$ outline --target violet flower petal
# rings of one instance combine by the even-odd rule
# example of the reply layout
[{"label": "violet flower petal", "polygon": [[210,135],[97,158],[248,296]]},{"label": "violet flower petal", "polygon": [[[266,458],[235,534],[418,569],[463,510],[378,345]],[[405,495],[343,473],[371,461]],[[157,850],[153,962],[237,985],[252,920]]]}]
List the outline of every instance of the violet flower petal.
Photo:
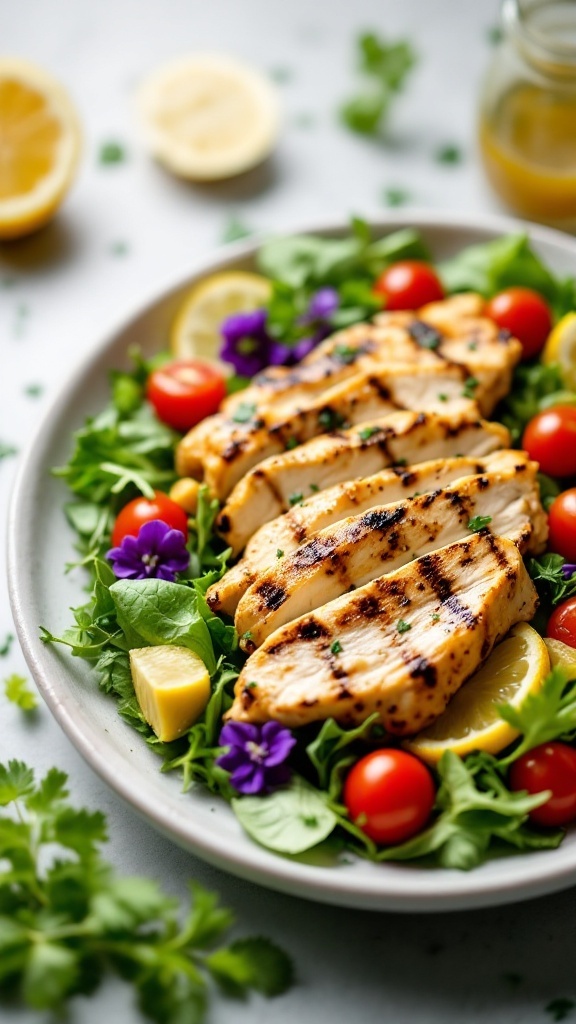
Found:
[{"label": "violet flower petal", "polygon": [[340,302],[337,290],[330,286],[326,286],[319,289],[312,297],[309,304],[306,316],[309,322],[314,320],[327,319],[338,309]]},{"label": "violet flower petal", "polygon": [[262,741],[263,745],[267,746],[269,751],[265,758],[264,763],[266,767],[274,767],[279,765],[286,760],[290,752],[296,743],[296,740],[289,730],[276,722],[267,722],[262,729]]},{"label": "violet flower petal", "polygon": [[219,740],[219,746],[238,746],[244,748],[247,741],[258,742],[259,738],[259,732],[258,727],[250,723],[238,722],[227,722],[223,727],[220,733]]},{"label": "violet flower petal", "polygon": [[576,564],[568,563],[564,563],[561,568],[561,571],[563,575],[565,580],[570,580],[576,573]]}]

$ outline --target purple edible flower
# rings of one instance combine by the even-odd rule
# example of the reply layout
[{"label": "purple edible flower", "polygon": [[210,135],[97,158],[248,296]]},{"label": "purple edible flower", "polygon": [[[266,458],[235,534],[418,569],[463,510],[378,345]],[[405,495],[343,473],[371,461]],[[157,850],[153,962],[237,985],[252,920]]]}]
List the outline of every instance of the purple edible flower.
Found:
[{"label": "purple edible flower", "polygon": [[565,580],[570,580],[576,573],[576,564],[566,563],[562,565],[561,570]]},{"label": "purple edible flower", "polygon": [[249,377],[254,376],[269,363],[269,356],[271,340],[266,330],[267,309],[258,309],[254,311],[235,314],[227,318],[221,325],[221,333],[223,340],[219,355],[222,360],[233,365],[237,374]]},{"label": "purple edible flower", "polygon": [[216,763],[231,773],[231,783],[239,793],[247,795],[265,794],[286,783],[290,779],[291,769],[285,763],[296,741],[289,730],[276,722],[268,722],[261,726],[248,723],[230,722],[222,727],[218,745],[229,748],[226,753],[217,758]]},{"label": "purple edible flower", "polygon": [[106,553],[106,557],[112,561],[112,570],[118,579],[138,579],[157,578],[174,582],[177,573],[185,571],[188,567],[190,559],[186,546],[186,540],[182,531],[174,529],[160,519],[156,519],[142,525],[137,536],[126,535],[120,545],[111,549]]},{"label": "purple edible flower", "polygon": [[318,290],[312,297],[309,304],[307,312],[300,318],[300,322],[305,323],[312,323],[318,321],[327,321],[339,307],[339,296],[337,290],[331,287],[327,286]]}]

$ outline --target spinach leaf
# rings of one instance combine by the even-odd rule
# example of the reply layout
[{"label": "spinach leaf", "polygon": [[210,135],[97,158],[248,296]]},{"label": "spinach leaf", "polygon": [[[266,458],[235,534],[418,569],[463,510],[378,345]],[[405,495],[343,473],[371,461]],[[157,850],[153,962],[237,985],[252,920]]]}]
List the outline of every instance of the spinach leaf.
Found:
[{"label": "spinach leaf", "polygon": [[328,806],[325,795],[313,787],[300,776],[294,775],[289,785],[265,796],[246,796],[233,799],[232,806],[237,817],[246,832],[261,845],[276,852],[293,855],[304,852],[324,840],[333,830],[337,823],[336,815]]}]

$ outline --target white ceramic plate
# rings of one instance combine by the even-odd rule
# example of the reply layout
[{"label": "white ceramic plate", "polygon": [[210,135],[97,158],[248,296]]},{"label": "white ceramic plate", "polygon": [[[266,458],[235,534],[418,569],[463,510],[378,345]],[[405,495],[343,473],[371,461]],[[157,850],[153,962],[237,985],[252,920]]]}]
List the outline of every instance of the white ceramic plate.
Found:
[{"label": "white ceramic plate", "polygon": [[[336,867],[314,863],[314,858],[284,858],[260,848],[244,834],[227,804],[199,790],[183,795],[177,774],[161,775],[158,758],[118,716],[114,700],[100,693],[85,662],[69,657],[64,650],[38,641],[41,623],[58,635],[70,623],[69,607],[84,600],[82,574],[63,575],[64,563],[74,557],[71,533],[63,516],[64,486],[49,474],[50,468],[64,463],[69,456],[72,432],[81,425],[86,415],[97,412],[107,400],[107,370],[125,365],[127,348],[137,342],[148,356],[165,345],[171,320],[185,289],[201,277],[220,270],[251,267],[255,243],[232,247],[152,300],[105,339],[65,387],[44,420],[22,463],[13,496],[9,521],[9,582],[16,627],[28,664],[49,707],[73,743],[100,776],[159,830],[211,863],[247,879],[295,895],[361,908],[406,911],[458,909],[516,901],[576,884],[576,833],[570,835],[558,850],[495,859],[468,873],[406,865],[381,865],[360,861]],[[446,258],[467,245],[523,229],[518,223],[499,218],[465,218],[440,214],[404,212],[373,225],[379,234],[408,224],[421,230],[436,258]],[[539,252],[554,270],[564,275],[576,273],[576,240],[550,230],[526,225]],[[333,225],[320,233],[338,235],[347,229]]]}]

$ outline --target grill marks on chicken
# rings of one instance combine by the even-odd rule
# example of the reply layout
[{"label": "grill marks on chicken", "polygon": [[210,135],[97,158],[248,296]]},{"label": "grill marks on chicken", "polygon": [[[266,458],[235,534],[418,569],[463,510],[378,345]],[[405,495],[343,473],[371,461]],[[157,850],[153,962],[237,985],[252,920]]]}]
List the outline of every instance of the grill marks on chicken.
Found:
[{"label": "grill marks on chicken", "polygon": [[314,538],[261,574],[240,600],[236,614],[236,625],[239,635],[250,634],[240,642],[246,651],[254,650],[276,629],[385,573],[394,571],[417,557],[465,538],[470,534],[469,523],[479,516],[489,518],[488,530],[496,536],[506,537],[516,543],[522,553],[542,551],[547,535],[546,517],[540,505],[535,463],[519,460],[518,466],[506,471],[465,478],[448,488],[393,504],[377,506],[358,516],[352,516],[316,534]]},{"label": "grill marks on chicken", "polygon": [[[431,723],[444,709],[448,701],[515,623],[531,619],[538,599],[515,543],[483,531],[418,559],[355,590],[275,631],[248,660],[236,683],[234,704],[226,717],[239,721],[262,722],[272,719],[292,727],[332,717],[344,724],[357,724],[376,711],[386,731],[399,735],[413,734]],[[401,631],[398,627],[401,621],[410,627]]]},{"label": "grill marks on chicken", "polygon": [[[506,471],[525,464],[528,460],[526,453],[505,449],[477,459],[464,456],[436,459],[432,461],[385,469],[376,474],[347,481],[307,498],[304,504],[295,506],[287,512],[258,529],[247,543],[243,558],[207,591],[207,599],[213,611],[234,615],[240,598],[260,574],[278,564],[278,559],[289,555],[317,533],[352,515],[357,515],[377,505],[389,504],[447,487],[466,476]],[[538,515],[544,515],[538,504]]]},{"label": "grill marks on chicken", "polygon": [[480,457],[510,444],[510,433],[500,424],[487,422],[474,415],[453,416],[434,413],[396,412],[352,428],[320,436],[293,450],[265,460],[245,475],[232,491],[217,520],[217,529],[237,555],[259,527],[299,504],[309,496],[352,478],[370,476],[387,467],[461,455]]},{"label": "grill marks on chicken", "polygon": [[[444,330],[414,314],[383,314],[378,324],[358,324],[332,337],[295,369],[273,368],[260,375],[248,390],[225,400],[223,411],[193,428],[178,446],[177,467],[179,474],[203,478],[217,498],[224,498],[247,471],[262,460],[335,427],[361,422],[396,408],[435,410],[450,406],[453,413],[464,411],[473,398],[484,415],[489,415],[498,400],[509,390],[513,368],[520,355],[520,344],[514,338],[501,338],[494,323],[480,316],[462,315],[461,306],[452,299],[430,307],[432,319],[443,320]],[[473,296],[477,308],[483,301]]]}]

